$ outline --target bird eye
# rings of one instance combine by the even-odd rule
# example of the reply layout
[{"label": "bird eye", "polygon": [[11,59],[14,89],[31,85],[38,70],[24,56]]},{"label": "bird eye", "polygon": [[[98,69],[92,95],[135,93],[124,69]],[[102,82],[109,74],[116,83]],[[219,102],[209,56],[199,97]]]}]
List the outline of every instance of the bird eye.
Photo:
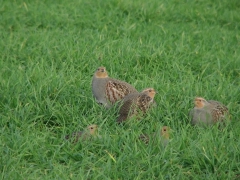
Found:
[{"label": "bird eye", "polygon": [[149,91],[150,92],[152,92],[151,88]]},{"label": "bird eye", "polygon": [[166,131],[166,129],[163,130]]},{"label": "bird eye", "polygon": [[93,129],[93,127],[90,127],[90,129]]}]

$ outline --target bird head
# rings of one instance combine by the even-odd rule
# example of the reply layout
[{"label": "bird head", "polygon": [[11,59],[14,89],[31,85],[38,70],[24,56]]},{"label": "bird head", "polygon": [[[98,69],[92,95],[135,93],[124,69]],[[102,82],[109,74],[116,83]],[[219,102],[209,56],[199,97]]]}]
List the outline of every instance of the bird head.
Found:
[{"label": "bird head", "polygon": [[163,138],[165,139],[169,139],[169,134],[171,129],[169,129],[171,128],[167,126],[163,126],[161,130],[161,133],[160,133]]},{"label": "bird head", "polygon": [[147,88],[142,91],[142,92],[146,94],[152,98],[153,99],[156,93],[156,91],[152,88]]},{"label": "bird head", "polygon": [[94,124],[87,127],[87,128],[89,132],[91,135],[95,135],[96,133],[96,131],[98,127],[98,126]]},{"label": "bird head", "polygon": [[95,75],[95,77],[98,78],[104,78],[108,77],[108,74],[105,67],[100,67],[96,70]]},{"label": "bird head", "polygon": [[200,97],[196,97],[194,101],[195,107],[198,108],[202,108],[208,103],[204,98]]}]

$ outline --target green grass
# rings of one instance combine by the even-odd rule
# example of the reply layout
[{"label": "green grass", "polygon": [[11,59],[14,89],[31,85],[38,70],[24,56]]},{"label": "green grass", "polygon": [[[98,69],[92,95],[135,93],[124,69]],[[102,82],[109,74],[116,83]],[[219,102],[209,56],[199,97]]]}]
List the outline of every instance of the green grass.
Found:
[{"label": "green grass", "polygon": [[[55,1],[51,0],[41,1],[11,1],[1,0],[0,5],[0,103],[0,153],[0,179],[224,179],[238,179],[240,172],[240,64],[240,0],[193,0],[152,0],[148,1],[140,0],[91,0]],[[97,66],[106,66],[110,76],[129,82],[139,90],[153,86],[158,92],[156,99],[158,106],[150,111],[148,115],[140,122],[122,126],[116,124],[116,109],[106,110],[97,105],[91,94],[91,78]],[[188,113],[193,106],[192,102],[195,95],[220,101],[229,107],[232,118],[231,123],[221,131],[216,127],[204,129],[190,127]],[[168,125],[173,129],[172,140],[164,150],[158,144],[146,146],[137,139],[140,133],[152,133],[164,125]],[[93,123],[98,124],[102,138],[74,145],[63,140],[64,135],[80,130]]]}]

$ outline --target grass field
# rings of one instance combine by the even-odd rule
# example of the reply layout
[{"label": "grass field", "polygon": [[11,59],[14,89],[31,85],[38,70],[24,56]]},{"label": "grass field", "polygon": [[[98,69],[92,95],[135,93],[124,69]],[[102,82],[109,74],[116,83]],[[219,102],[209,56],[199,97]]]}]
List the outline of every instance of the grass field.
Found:
[{"label": "grass field", "polygon": [[[240,0],[235,0],[152,0],[148,1],[140,0],[75,0],[69,1],[39,0],[13,1],[1,0],[0,5],[0,105],[0,154],[0,179],[163,179],[240,179],[240,15]],[[132,121],[125,126],[120,126],[115,123],[117,111],[115,108],[107,110],[99,106],[92,97],[91,88],[91,80],[94,72],[98,66],[105,66],[111,77],[127,81],[136,87],[139,91],[147,87],[154,87],[158,92],[155,99],[158,105],[154,108],[139,122]],[[188,112],[193,106],[193,99],[197,96],[218,100],[228,106],[232,117],[231,123],[221,131],[217,127],[205,128],[190,127]],[[155,132],[164,125],[170,126],[173,131],[169,145],[164,149],[158,144],[145,145],[138,140],[139,134]],[[90,124],[98,124],[100,128],[99,133],[103,138],[90,141],[72,144],[63,140],[66,134],[83,129]]]}]

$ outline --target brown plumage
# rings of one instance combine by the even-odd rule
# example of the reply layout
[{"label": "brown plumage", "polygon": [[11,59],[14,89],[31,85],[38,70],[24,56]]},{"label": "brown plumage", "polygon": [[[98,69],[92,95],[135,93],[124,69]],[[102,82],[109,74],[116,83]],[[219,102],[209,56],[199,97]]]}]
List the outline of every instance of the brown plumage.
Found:
[{"label": "brown plumage", "polygon": [[89,126],[83,131],[77,132],[76,132],[70,135],[65,136],[65,139],[70,140],[72,141],[70,142],[76,143],[80,140],[84,141],[87,140],[96,135],[98,127],[98,126],[94,124]]},{"label": "brown plumage", "polygon": [[122,103],[121,108],[120,106],[119,116],[117,120],[118,123],[120,123],[127,120],[130,117],[137,114],[141,113],[145,114],[146,112],[150,107],[153,102],[154,97],[156,93],[156,91],[152,88],[148,88],[139,93],[133,93],[126,96],[121,103]]},{"label": "brown plumage", "polygon": [[96,71],[93,77],[92,82],[92,91],[93,95],[96,99],[98,103],[106,107],[106,108],[110,108],[114,103],[124,98],[127,94],[138,92],[133,86],[123,81],[122,81],[108,77],[108,74],[105,67],[99,67]]},{"label": "brown plumage", "polygon": [[154,133],[152,136],[149,136],[144,134],[140,135],[139,139],[145,143],[145,144],[149,144],[150,139],[154,140],[158,140],[156,139],[160,140],[161,144],[164,146],[166,146],[168,144],[169,140],[170,134],[169,134],[171,129],[167,126],[164,126],[161,128],[160,135],[159,132]]},{"label": "brown plumage", "polygon": [[215,122],[220,122],[224,120],[226,118],[226,114],[228,114],[228,108],[220,102],[212,100],[205,100],[205,99],[201,97],[197,97],[194,101],[195,107],[191,110],[189,115],[190,115],[192,125],[209,125],[217,123]]}]

